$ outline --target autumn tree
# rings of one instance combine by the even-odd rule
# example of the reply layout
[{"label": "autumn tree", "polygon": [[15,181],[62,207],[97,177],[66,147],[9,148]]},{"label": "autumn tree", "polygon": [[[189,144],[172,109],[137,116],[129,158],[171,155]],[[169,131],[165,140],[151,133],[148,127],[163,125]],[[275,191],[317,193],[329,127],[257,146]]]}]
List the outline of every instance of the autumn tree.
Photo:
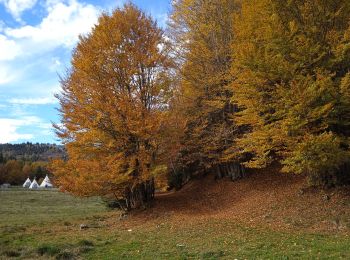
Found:
[{"label": "autumn tree", "polygon": [[127,209],[145,206],[154,196],[154,178],[164,170],[160,158],[161,149],[160,135],[166,112],[170,88],[167,73],[171,68],[171,60],[169,56],[168,43],[162,31],[152,19],[133,5],[128,3],[123,8],[115,10],[111,15],[103,14],[90,34],[82,36],[73,54],[71,71],[61,81],[62,93],[57,96],[60,102],[62,119],[60,125],[55,125],[58,135],[66,146],[69,160],[56,160],[52,165],[57,184],[65,190],[83,196],[112,194],[119,200],[123,200]]},{"label": "autumn tree", "polygon": [[21,185],[23,181],[24,177],[22,170],[23,164],[23,162],[22,161],[12,160],[8,160],[4,166],[3,171],[4,177],[6,182],[11,183],[9,184]]},{"label": "autumn tree", "polygon": [[241,177],[243,172],[239,164],[239,158],[233,158],[230,153],[226,154],[225,151],[233,146],[235,137],[238,130],[232,120],[235,108],[231,102],[233,92],[229,86],[232,79],[230,72],[230,67],[232,63],[231,46],[234,38],[233,27],[233,17],[238,8],[236,1],[228,0],[182,0],[174,2],[174,11],[171,17],[170,30],[174,40],[175,49],[178,53],[177,58],[179,69],[182,104],[186,120],[185,134],[182,140],[182,148],[178,157],[178,171],[183,171],[183,167],[190,174],[214,173],[218,177],[229,175],[233,179]]},{"label": "autumn tree", "polygon": [[315,0],[293,0],[289,1],[269,0],[243,0],[241,13],[235,17],[234,28],[235,39],[232,48],[234,60],[232,74],[235,78],[232,87],[234,94],[233,98],[241,110],[235,119],[238,124],[251,130],[237,143],[239,150],[252,154],[253,158],[245,164],[250,167],[265,167],[276,159],[284,165],[283,171],[297,173],[307,173],[314,182],[326,184],[344,183],[346,178],[349,180],[349,170],[350,156],[349,151],[350,121],[350,2],[346,0],[333,1]]},{"label": "autumn tree", "polygon": [[33,169],[30,163],[25,163],[22,169],[23,175],[25,176],[29,176],[33,173]]}]

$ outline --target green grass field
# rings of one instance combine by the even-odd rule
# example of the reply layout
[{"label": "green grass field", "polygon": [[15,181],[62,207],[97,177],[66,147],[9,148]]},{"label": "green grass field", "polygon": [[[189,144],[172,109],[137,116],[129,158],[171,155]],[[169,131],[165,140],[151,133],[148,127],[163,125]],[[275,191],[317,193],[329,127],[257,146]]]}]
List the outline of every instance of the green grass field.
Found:
[{"label": "green grass field", "polygon": [[[0,192],[0,259],[6,259],[14,257],[25,259],[175,259],[305,259],[350,259],[350,237],[345,234],[330,234],[276,231],[261,227],[251,227],[247,225],[217,219],[187,220],[176,222],[165,216],[159,218],[136,222],[131,219],[119,220],[119,212],[107,210],[99,198],[83,199],[75,198],[57,191],[33,191],[12,189]],[[83,230],[79,229],[81,223],[85,224],[90,228]]]}]

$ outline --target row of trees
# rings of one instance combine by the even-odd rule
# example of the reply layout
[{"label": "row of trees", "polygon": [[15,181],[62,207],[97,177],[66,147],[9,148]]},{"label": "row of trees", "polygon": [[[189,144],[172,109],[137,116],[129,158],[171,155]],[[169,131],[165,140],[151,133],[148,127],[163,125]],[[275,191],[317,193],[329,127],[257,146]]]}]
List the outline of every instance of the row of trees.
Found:
[{"label": "row of trees", "polygon": [[9,183],[13,185],[22,185],[28,177],[32,179],[35,177],[37,181],[41,181],[49,172],[47,169],[47,162],[39,161],[33,162],[20,160],[10,159],[6,159],[0,152],[0,184],[5,183]]},{"label": "row of trees", "polygon": [[54,158],[66,158],[65,148],[62,145],[37,143],[33,143],[27,142],[28,143],[10,144],[0,144],[0,184],[5,183],[9,183],[15,185],[22,185],[29,176],[32,180],[35,176],[39,180],[49,173],[47,165],[50,160]]},{"label": "row of trees", "polygon": [[65,151],[62,145],[38,143],[25,142],[27,143],[11,144],[0,144],[0,152],[4,158],[11,159],[15,159],[27,161],[47,161],[51,158],[61,157],[62,159],[65,155]]},{"label": "row of trees", "polygon": [[234,179],[244,177],[244,167],[266,167],[274,161],[281,163],[285,172],[307,174],[315,184],[346,184],[350,178],[349,168],[350,160],[349,146],[350,126],[350,3],[346,0],[333,1],[313,0],[291,0],[282,2],[278,0],[179,0],[173,2],[173,10],[166,35],[151,18],[130,3],[110,14],[103,14],[89,35],[80,37],[80,41],[73,54],[72,68],[62,80],[62,92],[58,97],[61,106],[62,124],[56,126],[57,134],[65,144],[69,160],[57,160],[51,165],[59,184],[67,190],[79,195],[113,195],[119,199],[123,199],[127,208],[143,206],[154,196],[154,182],[167,176],[171,186],[179,187],[194,175],[212,173],[219,177],[227,175]]}]

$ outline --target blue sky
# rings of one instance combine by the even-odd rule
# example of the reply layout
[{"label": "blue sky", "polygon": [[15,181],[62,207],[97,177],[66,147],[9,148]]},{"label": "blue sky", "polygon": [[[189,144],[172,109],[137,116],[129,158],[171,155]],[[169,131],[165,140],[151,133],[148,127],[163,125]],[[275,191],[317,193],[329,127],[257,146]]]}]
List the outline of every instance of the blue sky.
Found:
[{"label": "blue sky", "polygon": [[[0,0],[0,143],[41,142],[47,143],[58,142],[51,127],[51,122],[59,122],[59,116],[56,109],[58,105],[53,95],[59,91],[59,77],[70,65],[71,52],[77,42],[78,35],[87,33],[96,22],[99,15],[102,11],[111,11],[128,0],[104,0],[100,1],[86,0]],[[133,0],[132,2],[154,17],[161,26],[165,26],[167,16],[170,10],[170,0]]]}]

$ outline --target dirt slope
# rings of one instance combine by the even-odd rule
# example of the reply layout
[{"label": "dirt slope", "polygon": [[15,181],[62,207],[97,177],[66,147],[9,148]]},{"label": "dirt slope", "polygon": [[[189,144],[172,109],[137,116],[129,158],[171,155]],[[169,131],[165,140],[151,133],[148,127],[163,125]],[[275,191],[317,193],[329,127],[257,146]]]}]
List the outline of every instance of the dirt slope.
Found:
[{"label": "dirt slope", "polygon": [[315,231],[323,231],[350,232],[350,189],[346,188],[323,190],[307,188],[304,177],[284,174],[279,172],[277,168],[273,168],[253,172],[245,179],[233,182],[228,179],[214,180],[213,176],[208,176],[202,179],[193,180],[180,191],[163,194],[157,194],[155,204],[151,209],[133,214],[133,220],[145,221],[154,219],[158,221],[164,218],[177,222],[186,221],[195,221],[199,219],[234,219],[238,222],[256,226],[268,226],[272,228]]}]

